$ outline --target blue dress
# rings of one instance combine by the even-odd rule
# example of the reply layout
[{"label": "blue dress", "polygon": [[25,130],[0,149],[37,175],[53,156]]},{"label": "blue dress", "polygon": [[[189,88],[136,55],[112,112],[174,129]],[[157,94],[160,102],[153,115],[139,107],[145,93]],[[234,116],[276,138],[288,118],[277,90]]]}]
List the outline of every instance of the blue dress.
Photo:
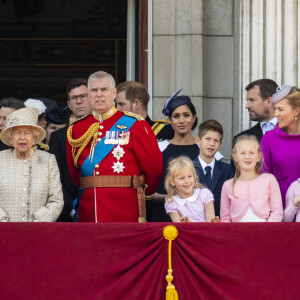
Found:
[{"label": "blue dress", "polygon": [[[187,145],[175,145],[166,140],[158,143],[163,155],[163,167],[164,173],[156,193],[166,194],[165,186],[165,180],[168,163],[171,159],[176,158],[180,156],[186,156],[193,160],[199,155],[199,148],[197,144]],[[151,213],[148,217],[149,222],[171,222],[171,219],[165,210],[164,203],[153,203],[152,201]]]}]

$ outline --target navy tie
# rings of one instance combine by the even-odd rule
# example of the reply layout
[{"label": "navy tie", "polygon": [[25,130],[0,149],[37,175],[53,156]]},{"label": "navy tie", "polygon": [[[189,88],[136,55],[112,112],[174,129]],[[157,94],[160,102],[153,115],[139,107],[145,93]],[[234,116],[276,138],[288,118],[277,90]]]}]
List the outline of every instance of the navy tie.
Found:
[{"label": "navy tie", "polygon": [[213,169],[209,166],[206,166],[205,169],[206,173],[205,175],[208,187],[210,187],[211,183],[211,169]]}]

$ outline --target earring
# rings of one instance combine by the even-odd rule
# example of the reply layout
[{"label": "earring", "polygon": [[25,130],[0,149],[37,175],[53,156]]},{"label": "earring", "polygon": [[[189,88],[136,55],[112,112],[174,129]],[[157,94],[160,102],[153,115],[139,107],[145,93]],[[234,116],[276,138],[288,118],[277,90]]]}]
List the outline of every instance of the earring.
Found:
[{"label": "earring", "polygon": [[296,120],[299,118],[296,116],[293,118]]}]

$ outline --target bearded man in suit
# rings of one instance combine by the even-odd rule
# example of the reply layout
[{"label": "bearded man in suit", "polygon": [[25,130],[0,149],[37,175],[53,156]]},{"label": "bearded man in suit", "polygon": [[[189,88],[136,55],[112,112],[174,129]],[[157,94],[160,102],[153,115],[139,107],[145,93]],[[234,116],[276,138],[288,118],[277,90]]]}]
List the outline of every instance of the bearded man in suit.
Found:
[{"label": "bearded man in suit", "polygon": [[246,98],[246,104],[245,108],[248,110],[250,119],[253,121],[259,121],[256,125],[240,133],[234,137],[233,142],[234,146],[237,137],[241,135],[254,135],[258,139],[259,143],[266,131],[271,130],[275,127],[277,123],[277,119],[275,116],[275,110],[272,103],[272,96],[276,91],[278,87],[277,83],[270,79],[259,79],[248,84],[245,89],[247,91]]}]

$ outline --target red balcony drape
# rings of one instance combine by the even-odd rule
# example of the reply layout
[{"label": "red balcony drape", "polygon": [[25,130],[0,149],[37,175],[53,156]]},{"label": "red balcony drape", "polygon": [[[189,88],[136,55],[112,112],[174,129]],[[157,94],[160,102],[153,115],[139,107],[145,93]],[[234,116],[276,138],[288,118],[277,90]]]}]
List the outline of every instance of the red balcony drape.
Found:
[{"label": "red balcony drape", "polygon": [[[163,238],[163,229],[168,223],[148,223],[142,224],[124,223],[81,224],[45,223],[1,223],[0,228],[0,299],[88,299],[113,300],[126,299],[161,300],[165,298],[168,241]],[[299,267],[300,263],[299,248],[300,225],[296,223],[250,224],[193,223],[189,224],[174,224],[178,230],[178,236],[172,243],[172,265],[175,285],[180,300],[215,299],[299,299]]]}]

